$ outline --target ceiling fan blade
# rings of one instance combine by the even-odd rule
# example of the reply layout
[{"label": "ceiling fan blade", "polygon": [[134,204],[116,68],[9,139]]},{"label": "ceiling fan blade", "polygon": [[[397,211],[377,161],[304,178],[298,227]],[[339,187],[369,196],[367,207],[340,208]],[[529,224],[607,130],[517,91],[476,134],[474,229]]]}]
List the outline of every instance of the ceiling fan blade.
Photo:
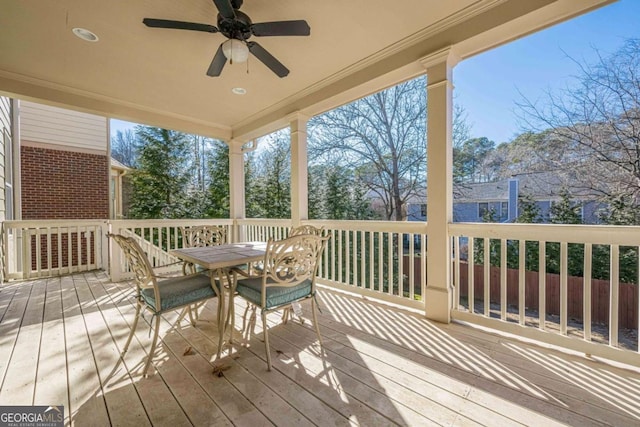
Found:
[{"label": "ceiling fan blade", "polygon": [[162,19],[144,18],[143,22],[146,26],[158,28],[177,29],[199,31],[212,33],[216,33],[219,31],[215,26],[206,24],[195,23]]},{"label": "ceiling fan blade", "polygon": [[262,62],[277,75],[281,78],[285,77],[289,74],[289,70],[280,62],[266,50],[260,45],[256,42],[247,42],[247,45],[251,53]]},{"label": "ceiling fan blade", "polygon": [[277,21],[252,24],[251,28],[252,34],[259,37],[264,36],[310,36],[310,28],[308,24],[305,20],[292,20],[290,21]]},{"label": "ceiling fan blade", "polygon": [[236,15],[233,7],[230,0],[213,0],[213,1],[221,16],[227,19],[235,19]]},{"label": "ceiling fan blade", "polygon": [[220,45],[208,69],[206,74],[211,77],[215,77],[220,76],[221,72],[227,61],[227,59],[222,50],[222,45]]}]

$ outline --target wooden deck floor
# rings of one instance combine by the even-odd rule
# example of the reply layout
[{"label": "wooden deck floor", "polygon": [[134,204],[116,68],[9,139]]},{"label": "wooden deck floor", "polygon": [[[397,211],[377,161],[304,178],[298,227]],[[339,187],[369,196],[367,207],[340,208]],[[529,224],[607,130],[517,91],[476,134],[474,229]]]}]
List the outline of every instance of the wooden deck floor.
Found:
[{"label": "wooden deck floor", "polygon": [[[68,423],[79,425],[155,425],[159,426],[204,425],[278,425],[287,426],[324,425],[513,425],[640,425],[640,374],[541,347],[525,344],[456,324],[444,325],[429,322],[419,315],[334,292],[321,290],[321,328],[324,340],[323,356],[310,322],[281,324],[277,315],[270,318],[270,334],[275,370],[267,373],[259,319],[246,346],[235,346],[231,355],[215,362],[217,329],[214,320],[215,300],[207,304],[195,329],[185,321],[175,326],[177,312],[163,317],[160,342],[154,364],[157,371],[145,380],[139,376],[150,340],[148,323],[140,322],[135,339],[123,362],[119,362],[119,353],[127,336],[134,311],[132,286],[126,283],[111,283],[103,271],[6,285],[0,288],[0,405],[63,404]],[[220,377],[212,372],[219,364],[227,368]],[[236,312],[241,315],[244,305],[238,300]]]}]

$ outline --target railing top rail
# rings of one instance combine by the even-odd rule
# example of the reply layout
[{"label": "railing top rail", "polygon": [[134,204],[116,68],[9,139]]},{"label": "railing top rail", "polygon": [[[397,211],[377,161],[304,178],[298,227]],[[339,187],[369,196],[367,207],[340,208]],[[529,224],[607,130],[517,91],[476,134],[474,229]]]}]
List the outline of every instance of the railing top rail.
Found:
[{"label": "railing top rail", "polygon": [[245,218],[243,219],[236,219],[237,223],[241,225],[250,225],[271,226],[291,226],[293,220],[289,219],[279,219],[257,218]]},{"label": "railing top rail", "polygon": [[138,228],[143,227],[174,227],[200,225],[233,225],[235,220],[229,219],[147,219],[141,220],[127,219],[125,220],[110,220],[109,222],[115,227],[120,227],[129,228],[134,227]]},{"label": "railing top rail", "polygon": [[7,228],[37,228],[58,227],[93,226],[106,224],[109,221],[105,219],[96,219],[94,220],[11,220],[3,221],[4,226]]},{"label": "railing top rail", "polygon": [[335,229],[344,230],[394,232],[402,233],[427,234],[427,223],[416,221],[378,221],[338,220],[307,220],[309,221],[302,221],[306,224],[311,224],[320,227],[324,226],[327,229]]},{"label": "railing top rail", "polygon": [[499,239],[559,242],[603,244],[616,244],[626,246],[640,246],[640,226],[569,225],[559,224],[515,224],[493,223],[450,223],[448,229],[451,235],[494,238]]}]

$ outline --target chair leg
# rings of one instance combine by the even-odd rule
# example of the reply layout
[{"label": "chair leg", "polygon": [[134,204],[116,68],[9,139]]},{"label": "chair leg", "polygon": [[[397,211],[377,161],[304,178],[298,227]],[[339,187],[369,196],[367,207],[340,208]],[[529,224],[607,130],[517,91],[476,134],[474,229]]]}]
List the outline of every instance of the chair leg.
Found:
[{"label": "chair leg", "polygon": [[283,308],[282,320],[282,324],[287,324],[290,317],[292,318],[291,314],[291,310],[292,310],[290,306]]},{"label": "chair leg", "polygon": [[188,313],[191,325],[194,327],[196,326],[196,322],[192,312],[192,310],[191,306],[189,306],[186,308]]},{"label": "chair leg", "polygon": [[148,357],[144,367],[143,373],[143,377],[145,377],[152,360],[155,350],[159,333],[159,329],[160,323],[159,315],[154,315],[156,321],[155,326],[154,335]]},{"label": "chair leg", "polygon": [[243,318],[242,333],[244,334],[246,330],[247,324],[247,315],[251,306],[247,301],[246,305],[247,303],[244,313]]},{"label": "chair leg", "polygon": [[271,372],[271,357],[269,345],[268,333],[267,318],[266,320],[267,314],[265,310],[261,310],[261,314],[263,326],[263,331],[264,337],[265,347],[267,362],[267,370]]},{"label": "chair leg", "polygon": [[312,299],[311,297],[312,303],[312,310],[313,320],[316,331],[321,348],[322,346],[322,339],[320,331],[319,326],[317,315],[317,307],[315,297],[313,297]]},{"label": "chair leg", "polygon": [[139,301],[138,301],[136,305],[136,311],[134,320],[131,329],[130,333],[124,347],[121,356],[122,358],[124,355],[127,351],[134,335],[138,322],[141,310],[141,305]]}]

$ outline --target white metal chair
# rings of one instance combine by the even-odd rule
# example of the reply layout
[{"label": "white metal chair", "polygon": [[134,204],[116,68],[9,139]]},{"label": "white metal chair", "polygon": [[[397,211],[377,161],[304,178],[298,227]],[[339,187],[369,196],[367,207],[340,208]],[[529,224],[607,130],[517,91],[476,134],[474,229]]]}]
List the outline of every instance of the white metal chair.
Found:
[{"label": "white metal chair", "polygon": [[[205,273],[201,273],[169,278],[162,280],[155,274],[147,257],[143,250],[133,238],[115,234],[109,234],[110,238],[117,242],[123,253],[129,267],[135,276],[136,292],[136,313],[131,330],[121,355],[122,358],[127,351],[133,337],[142,311],[146,310],[152,313],[152,324],[155,319],[154,334],[148,356],[142,372],[145,377],[153,357],[158,338],[160,321],[158,317],[163,313],[180,308],[188,309],[191,305],[220,296],[220,287],[214,278]],[[218,306],[218,326],[222,329],[223,321],[219,303]],[[221,330],[219,339],[218,358],[221,351],[223,339],[223,334]],[[196,322],[191,317],[191,322],[194,327]]]},{"label": "white metal chair", "polygon": [[[293,227],[289,230],[288,237],[305,234],[319,236],[324,236],[324,227],[319,228],[308,224]],[[283,309],[282,318],[283,323],[287,323],[290,318],[293,319],[295,313],[294,304]],[[303,324],[304,320],[302,317],[298,316],[301,324]]]},{"label": "white metal chair", "polygon": [[[201,225],[199,226],[184,227],[182,230],[183,242],[183,247],[196,247],[215,246],[227,243],[227,228],[223,226],[217,226]],[[193,273],[197,272],[195,267],[192,263],[186,262],[183,265],[183,273],[187,275],[187,271]]]},{"label": "white metal chair", "polygon": [[[315,297],[316,289],[315,283],[318,263],[328,237],[323,237],[306,234],[301,234],[277,241],[269,240],[263,263],[263,269],[260,275],[252,276],[240,269],[232,269],[233,273],[235,292],[250,304],[261,309],[268,370],[271,370],[271,357],[269,349],[268,330],[266,317],[269,312],[288,306],[295,302],[311,298],[313,319],[319,342],[322,346],[322,340],[317,319],[317,309]],[[230,329],[233,335],[233,318]]]}]

